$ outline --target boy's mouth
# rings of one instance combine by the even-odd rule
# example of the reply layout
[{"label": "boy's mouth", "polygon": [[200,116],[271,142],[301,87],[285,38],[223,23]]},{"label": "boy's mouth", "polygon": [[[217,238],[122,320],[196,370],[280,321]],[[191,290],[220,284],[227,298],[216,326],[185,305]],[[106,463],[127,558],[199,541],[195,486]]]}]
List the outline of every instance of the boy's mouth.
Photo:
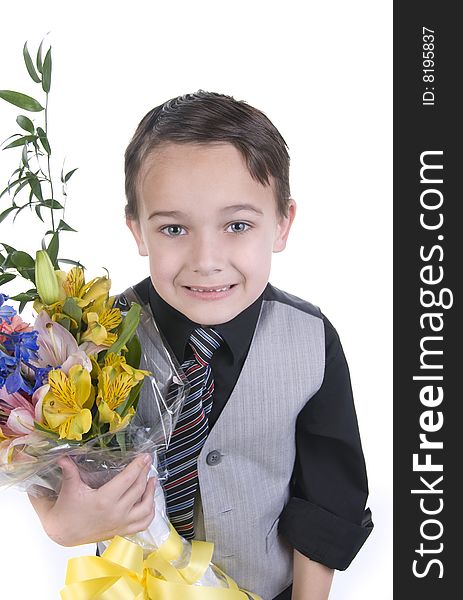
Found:
[{"label": "boy's mouth", "polygon": [[184,286],[188,289],[194,292],[205,293],[221,292],[225,292],[229,290],[237,284],[228,284],[230,285],[218,286],[214,287],[194,286]]}]

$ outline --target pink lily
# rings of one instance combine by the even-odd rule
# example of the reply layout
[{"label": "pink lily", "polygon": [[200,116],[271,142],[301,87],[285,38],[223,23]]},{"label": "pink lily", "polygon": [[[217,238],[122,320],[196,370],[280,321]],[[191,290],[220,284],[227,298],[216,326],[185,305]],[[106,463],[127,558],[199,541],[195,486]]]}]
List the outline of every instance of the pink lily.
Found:
[{"label": "pink lily", "polygon": [[8,394],[4,388],[0,388],[0,399],[4,412],[9,413],[6,423],[2,424],[2,435],[7,438],[0,443],[0,464],[6,464],[12,461],[13,452],[15,455],[15,462],[22,461],[31,461],[30,456],[23,454],[21,448],[25,446],[30,446],[37,447],[46,442],[42,434],[34,429],[34,421],[43,422],[43,418],[41,412],[41,406],[42,400],[47,391],[49,386],[47,385],[38,389],[30,400],[19,393]]},{"label": "pink lily", "polygon": [[5,436],[9,437],[13,437],[30,433],[34,430],[34,420],[42,422],[42,417],[36,413],[36,405],[38,401],[43,396],[37,393],[41,388],[35,392],[31,399],[24,397],[19,391],[12,394],[8,394],[3,386],[0,390],[0,400],[4,411],[8,416],[6,423],[2,426],[2,430]]},{"label": "pink lily", "polygon": [[39,332],[38,341],[39,348],[38,353],[38,360],[34,361],[37,366],[42,367],[50,366],[55,368],[60,366],[63,372],[67,374],[73,365],[78,364],[91,371],[92,367],[91,362],[84,350],[78,346],[76,341],[72,334],[64,327],[50,319],[46,311],[41,311],[35,320],[34,329]]},{"label": "pink lily", "polygon": [[43,423],[44,419],[43,420],[42,406],[43,400],[45,396],[48,392],[50,388],[50,384],[45,384],[36,390],[32,396],[32,400],[35,406],[34,412],[35,416],[35,421],[39,423]]},{"label": "pink lily", "polygon": [[4,465],[13,462],[17,463],[22,462],[29,462],[37,460],[32,455],[24,452],[24,447],[32,447],[36,450],[41,447],[47,448],[49,441],[40,432],[34,431],[29,434],[13,438],[8,438],[0,443],[0,465]]}]

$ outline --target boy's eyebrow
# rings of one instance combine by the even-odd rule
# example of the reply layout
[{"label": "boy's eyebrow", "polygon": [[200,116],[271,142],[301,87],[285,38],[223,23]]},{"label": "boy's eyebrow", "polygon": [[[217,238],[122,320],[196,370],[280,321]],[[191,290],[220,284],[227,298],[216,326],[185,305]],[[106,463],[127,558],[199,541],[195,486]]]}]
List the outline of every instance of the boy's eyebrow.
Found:
[{"label": "boy's eyebrow", "polygon": [[[224,213],[227,212],[236,212],[244,210],[255,213],[259,215],[265,214],[259,209],[253,206],[252,204],[245,203],[241,204],[232,205],[225,207],[220,211]],[[181,211],[175,210],[170,211],[155,211],[149,215],[148,220],[158,217],[181,218],[185,218],[187,215]]]},{"label": "boy's eyebrow", "polygon": [[172,211],[155,211],[149,215],[148,220],[158,217],[168,217],[177,218],[175,217],[181,218],[186,216],[184,212],[174,210]]},{"label": "boy's eyebrow", "polygon": [[258,209],[254,206],[251,204],[245,203],[243,204],[239,204],[228,206],[222,209],[222,212],[237,212],[243,210],[253,212],[257,214],[261,215],[265,214],[259,209]]}]

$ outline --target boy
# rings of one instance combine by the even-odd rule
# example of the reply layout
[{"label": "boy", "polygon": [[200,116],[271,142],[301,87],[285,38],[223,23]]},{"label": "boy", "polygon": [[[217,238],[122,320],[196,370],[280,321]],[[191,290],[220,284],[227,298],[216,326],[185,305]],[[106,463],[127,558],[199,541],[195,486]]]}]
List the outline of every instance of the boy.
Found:
[{"label": "boy", "polygon": [[[348,369],[336,331],[317,307],[268,284],[272,253],[284,250],[296,210],[289,188],[289,158],[283,138],[263,113],[228,96],[201,91],[171,100],[149,112],[141,122],[126,152],[126,217],[141,254],[149,257],[151,277],[126,292],[128,300],[136,299],[154,319],[170,349],[187,373],[204,370],[201,432],[192,429],[193,449],[180,434],[167,455],[170,477],[165,489],[170,519],[182,535],[215,542],[214,562],[246,589],[261,595],[264,600],[323,600],[328,598],[334,568],[345,570],[372,530],[370,511],[365,509],[367,480],[350,385]],[[66,545],[106,539],[116,533],[129,533],[144,529],[152,518],[153,481],[146,482],[147,465],[141,456],[101,490],[87,490],[70,461],[63,460],[64,485],[57,502],[32,499],[49,536]],[[141,397],[138,417],[148,424],[151,416],[148,396]],[[74,506],[79,505],[79,514],[92,515],[90,522],[68,522]],[[178,431],[193,425],[188,406],[179,418]],[[205,360],[199,349],[210,342]],[[141,338],[147,340],[150,332],[140,330]]]}]

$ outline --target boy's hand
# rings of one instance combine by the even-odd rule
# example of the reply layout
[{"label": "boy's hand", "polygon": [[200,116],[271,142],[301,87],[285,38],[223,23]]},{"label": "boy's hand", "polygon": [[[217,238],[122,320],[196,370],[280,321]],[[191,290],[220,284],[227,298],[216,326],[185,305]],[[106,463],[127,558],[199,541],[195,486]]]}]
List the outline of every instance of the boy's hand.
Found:
[{"label": "boy's hand", "polygon": [[63,472],[62,486],[57,499],[28,496],[41,521],[44,530],[51,539],[62,546],[73,546],[110,539],[116,535],[132,534],[146,529],[154,517],[154,490],[156,482],[154,478],[147,479],[151,464],[151,456],[141,455],[135,459],[120,473],[99,489],[92,489],[81,480],[78,469],[71,459],[64,457],[57,461]]}]

